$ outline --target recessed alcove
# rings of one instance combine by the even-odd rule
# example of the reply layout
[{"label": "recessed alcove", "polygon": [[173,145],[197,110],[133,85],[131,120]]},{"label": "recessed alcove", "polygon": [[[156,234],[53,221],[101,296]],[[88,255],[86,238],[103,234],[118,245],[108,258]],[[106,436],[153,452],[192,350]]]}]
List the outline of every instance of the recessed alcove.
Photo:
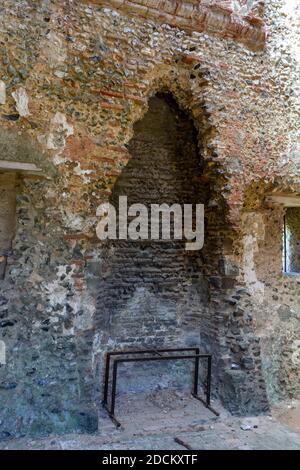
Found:
[{"label": "recessed alcove", "polygon": [[[205,265],[205,251],[210,250],[206,243],[205,250],[189,251],[185,250],[185,240],[153,240],[108,240],[106,244],[107,259],[103,262],[102,281],[99,289],[96,328],[102,332],[104,350],[111,349],[120,349],[191,346],[201,346],[202,350],[212,349],[211,332],[211,321],[209,313],[209,283],[207,277],[210,267]],[[131,158],[115,184],[110,202],[117,208],[119,196],[127,196],[129,205],[142,202],[150,211],[151,204],[205,204],[209,197],[209,186],[203,184],[202,173],[203,162],[198,146],[198,134],[190,117],[180,109],[172,95],[159,93],[149,100],[149,109],[143,118],[135,124],[133,137],[128,146]],[[153,373],[153,366],[143,365],[137,375],[129,365],[123,375],[126,379],[122,389],[142,390],[152,385],[150,377],[163,387],[173,385],[188,386],[186,364],[160,365],[159,377]]]}]

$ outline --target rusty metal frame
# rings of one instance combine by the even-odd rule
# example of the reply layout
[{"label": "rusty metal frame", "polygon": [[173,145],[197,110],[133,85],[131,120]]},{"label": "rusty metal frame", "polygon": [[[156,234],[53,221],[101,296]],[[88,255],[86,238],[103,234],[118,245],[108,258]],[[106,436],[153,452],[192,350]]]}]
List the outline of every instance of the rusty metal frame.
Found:
[{"label": "rusty metal frame", "polygon": [[[121,427],[121,423],[115,418],[115,410],[117,387],[118,369],[118,365],[122,363],[174,360],[194,360],[194,379],[192,393],[191,391],[192,396],[201,402],[213,413],[218,416],[220,415],[215,409],[211,407],[211,380],[212,358],[211,354],[200,354],[199,348],[169,348],[167,349],[163,349],[123,351],[119,351],[107,352],[106,359],[104,385],[104,393],[102,405],[107,410],[108,414],[117,427]],[[201,359],[207,359],[206,398],[205,400],[198,395],[199,367]],[[111,360],[112,356],[116,356],[112,364],[112,383],[110,407],[108,403],[108,395],[110,378]],[[145,357],[127,357],[130,356],[139,356],[141,353]],[[125,357],[117,357],[119,356],[127,356]]]}]

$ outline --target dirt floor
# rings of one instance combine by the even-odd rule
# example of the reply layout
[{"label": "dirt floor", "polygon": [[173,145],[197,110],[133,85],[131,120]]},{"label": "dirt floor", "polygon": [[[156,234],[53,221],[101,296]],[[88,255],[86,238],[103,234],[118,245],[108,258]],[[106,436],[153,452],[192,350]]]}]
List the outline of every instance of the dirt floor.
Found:
[{"label": "dirt floor", "polygon": [[293,401],[283,402],[279,405],[273,407],[272,411],[272,415],[281,423],[287,426],[294,431],[300,435],[300,400],[291,400]]},{"label": "dirt floor", "polygon": [[99,413],[99,433],[92,435],[75,434],[60,436],[50,436],[46,438],[25,438],[0,441],[0,449],[53,449],[110,450],[195,450],[229,450],[233,449],[244,450],[277,450],[281,449],[300,450],[300,402],[285,402],[275,407],[271,415],[258,417],[238,418],[230,416],[217,401],[211,404],[220,412],[219,418],[213,414],[198,401],[193,398],[188,394],[181,392],[172,392],[159,390],[147,395],[142,394],[118,397],[116,415],[123,425],[118,430],[102,408]]}]

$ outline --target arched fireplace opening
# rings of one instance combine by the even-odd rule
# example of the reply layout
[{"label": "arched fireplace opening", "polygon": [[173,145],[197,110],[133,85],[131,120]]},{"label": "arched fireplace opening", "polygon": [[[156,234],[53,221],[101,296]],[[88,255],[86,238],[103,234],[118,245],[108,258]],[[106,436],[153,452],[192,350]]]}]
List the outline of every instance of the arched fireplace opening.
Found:
[{"label": "arched fireplace opening", "polygon": [[[185,240],[107,240],[106,245],[106,258],[103,262],[101,285],[99,291],[96,319],[96,330],[101,332],[103,351],[119,349],[125,350],[147,348],[199,347],[207,353],[212,350],[208,276],[209,266],[205,266],[205,253],[210,249],[205,242],[203,250],[189,251],[185,249]],[[127,196],[128,205],[143,203],[150,211],[150,204],[206,204],[209,198],[209,186],[203,182],[203,161],[198,146],[198,134],[190,117],[180,109],[171,94],[159,93],[149,100],[149,108],[143,119],[135,124],[133,137],[128,146],[131,158],[115,184],[110,203],[118,207],[120,196]],[[151,365],[147,363],[140,366],[126,364],[120,381],[120,390],[145,390],[158,384],[163,387],[189,387],[187,364],[178,362],[174,364]]]}]

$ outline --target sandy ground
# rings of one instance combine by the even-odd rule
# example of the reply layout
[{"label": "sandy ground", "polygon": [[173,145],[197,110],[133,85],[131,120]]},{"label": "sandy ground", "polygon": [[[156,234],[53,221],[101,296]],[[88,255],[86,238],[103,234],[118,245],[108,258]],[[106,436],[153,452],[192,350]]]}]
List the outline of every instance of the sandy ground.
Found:
[{"label": "sandy ground", "polygon": [[88,450],[188,450],[279,450],[283,449],[294,450],[300,450],[300,402],[286,402],[276,406],[272,411],[272,415],[266,416],[243,418],[233,417],[227,413],[217,401],[211,403],[220,413],[219,418],[213,414],[199,402],[186,393],[180,392],[158,390],[147,395],[141,394],[126,396],[119,396],[117,400],[116,415],[122,424],[121,428],[117,429],[103,409],[99,410],[99,432],[93,435],[77,434],[59,436],[55,435],[44,438],[23,438],[0,441],[0,449],[7,450],[13,449]]},{"label": "sandy ground", "polygon": [[294,431],[300,435],[300,400],[293,400],[291,401],[283,402],[279,405],[273,407],[272,411],[272,415],[281,423],[287,426]]}]

